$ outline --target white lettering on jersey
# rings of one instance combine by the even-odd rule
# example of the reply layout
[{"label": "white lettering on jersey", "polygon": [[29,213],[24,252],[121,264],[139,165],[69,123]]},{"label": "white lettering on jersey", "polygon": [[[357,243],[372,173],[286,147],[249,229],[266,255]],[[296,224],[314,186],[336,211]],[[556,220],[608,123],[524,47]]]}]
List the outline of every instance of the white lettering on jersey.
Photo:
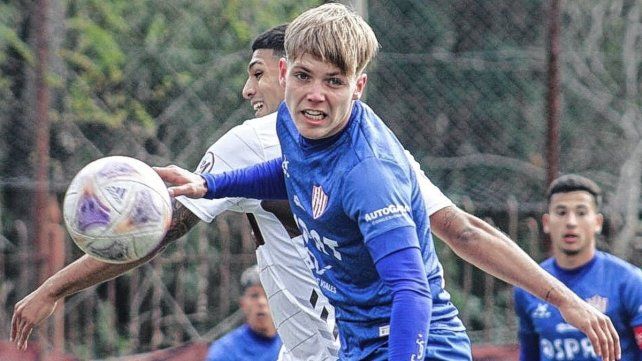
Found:
[{"label": "white lettering on jersey", "polygon": [[409,213],[411,210],[409,206],[405,205],[399,205],[391,204],[386,207],[376,210],[365,215],[365,221],[370,222],[374,221],[382,217],[391,215],[395,215],[405,213]]},{"label": "white lettering on jersey", "polygon": [[[317,281],[320,286],[328,291],[332,293],[337,293],[336,287],[325,281],[319,278],[317,278]],[[331,267],[329,266],[325,267],[327,268]]]},{"label": "white lettering on jersey", "polygon": [[289,178],[290,176],[288,172],[288,168],[289,162],[285,156],[283,156],[282,165],[282,169],[285,176]]},{"label": "white lettering on jersey", "polygon": [[543,339],[540,340],[540,348],[544,356],[549,359],[560,360],[575,360],[578,355],[582,354],[582,358],[596,357],[596,355],[589,339],[585,337],[578,341],[576,338],[558,338],[553,340]]},{"label": "white lettering on jersey", "polygon": [[320,251],[329,256],[328,248],[334,257],[339,260],[342,260],[342,257],[339,251],[337,250],[338,246],[338,242],[333,240],[326,237],[322,237],[316,230],[309,230],[306,224],[294,214],[294,218],[302,234],[304,242],[307,245],[311,241],[313,241],[314,246]]},{"label": "white lettering on jersey", "polygon": [[295,204],[295,205],[304,210],[305,210],[305,209],[301,203],[301,202],[298,196],[296,195],[293,196],[293,201]]},{"label": "white lettering on jersey", "polygon": [[558,323],[555,327],[556,332],[560,333],[577,331],[578,329],[571,325],[566,323]]}]

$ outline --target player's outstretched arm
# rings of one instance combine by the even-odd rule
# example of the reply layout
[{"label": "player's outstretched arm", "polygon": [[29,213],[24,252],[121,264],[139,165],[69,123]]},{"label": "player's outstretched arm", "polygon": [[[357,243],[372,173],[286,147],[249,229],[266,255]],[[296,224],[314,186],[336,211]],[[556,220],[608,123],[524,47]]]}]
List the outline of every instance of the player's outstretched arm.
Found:
[{"label": "player's outstretched arm", "polygon": [[442,209],[430,216],[432,231],[449,245],[451,249],[461,257],[484,271],[509,283],[522,288],[557,307],[566,321],[579,329],[588,336],[597,354],[603,357],[603,361],[619,360],[621,353],[618,335],[609,318],[582,300],[558,280],[540,267],[514,242],[501,232],[482,220],[461,210],[453,205]]},{"label": "player's outstretched arm", "polygon": [[179,201],[174,200],[172,221],[170,228],[160,245],[149,255],[137,261],[123,264],[116,264],[101,262],[87,255],[83,256],[67,266],[49,278],[38,288],[15,305],[12,320],[10,338],[16,345],[18,349],[25,350],[27,346],[27,341],[34,327],[39,324],[53,313],[59,300],[82,290],[118,276],[150,260],[170,243],[188,232],[192,227],[198,223],[199,218],[186,208]]}]

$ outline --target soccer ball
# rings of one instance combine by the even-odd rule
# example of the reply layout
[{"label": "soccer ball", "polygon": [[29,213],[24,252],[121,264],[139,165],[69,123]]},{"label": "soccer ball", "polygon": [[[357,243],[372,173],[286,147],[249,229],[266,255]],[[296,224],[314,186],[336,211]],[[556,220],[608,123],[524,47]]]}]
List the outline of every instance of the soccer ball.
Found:
[{"label": "soccer ball", "polygon": [[66,193],[63,206],[64,220],[69,233],[75,244],[87,254],[105,262],[114,263],[125,263],[137,260],[146,256],[158,246],[165,235],[171,221],[172,211],[169,194],[164,183],[152,168],[139,160],[122,156],[109,156],[89,163],[74,177]]}]

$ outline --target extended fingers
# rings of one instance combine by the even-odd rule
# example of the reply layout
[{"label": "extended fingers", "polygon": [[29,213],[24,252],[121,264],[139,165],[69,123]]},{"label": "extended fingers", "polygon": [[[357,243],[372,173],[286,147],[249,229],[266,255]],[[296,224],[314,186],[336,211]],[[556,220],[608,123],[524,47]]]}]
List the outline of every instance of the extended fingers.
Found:
[{"label": "extended fingers", "polygon": [[192,198],[200,198],[204,196],[207,189],[203,187],[202,182],[200,183],[190,183],[179,186],[169,187],[168,190],[170,196],[174,197],[183,195]]},{"label": "extended fingers", "polygon": [[14,313],[12,320],[11,341],[15,343],[17,348],[24,351],[27,347],[27,342],[33,328],[33,324],[22,317]]},{"label": "extended fingers", "polygon": [[589,320],[588,328],[586,332],[585,332],[589,338],[597,355],[601,356],[604,361],[620,360],[620,353],[619,338],[615,329],[610,320],[607,316],[600,314],[600,315]]},{"label": "extended fingers", "polygon": [[174,165],[170,165],[165,167],[152,167],[163,180],[167,182],[176,184],[177,183],[181,184],[184,183],[184,177],[181,176],[183,170],[179,167]]},{"label": "extended fingers", "polygon": [[621,358],[621,348],[620,343],[619,336],[611,320],[607,318],[608,324],[608,331],[613,339],[614,349],[616,360],[620,360]]}]

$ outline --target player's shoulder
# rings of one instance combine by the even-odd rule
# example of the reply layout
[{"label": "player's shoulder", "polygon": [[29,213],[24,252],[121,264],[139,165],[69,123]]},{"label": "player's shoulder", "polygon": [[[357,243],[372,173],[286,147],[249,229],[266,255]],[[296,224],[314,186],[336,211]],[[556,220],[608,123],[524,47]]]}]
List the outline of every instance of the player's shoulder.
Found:
[{"label": "player's shoulder", "polygon": [[277,114],[278,113],[274,112],[267,115],[260,117],[249,119],[245,121],[237,127],[246,127],[257,130],[264,131],[270,131],[275,132],[275,127],[277,118]]},{"label": "player's shoulder", "polygon": [[266,137],[269,138],[276,138],[276,132],[275,128],[276,120],[276,113],[272,113],[265,116],[246,120],[242,123],[234,127],[227,132],[226,135],[233,135],[240,138],[245,139],[252,137],[257,137],[262,139]]},{"label": "player's shoulder", "polygon": [[243,123],[235,126],[214,142],[208,149],[209,152],[216,154],[235,154],[250,150],[259,154],[267,153],[271,156],[271,151],[265,151],[274,148],[279,148],[278,137],[277,139],[275,128],[276,114],[269,114],[269,115],[244,121]]},{"label": "player's shoulder", "polygon": [[356,102],[354,106],[358,108],[360,119],[352,124],[351,135],[351,146],[358,155],[364,159],[373,158],[394,163],[410,163],[403,147],[392,132],[379,117],[367,104],[360,102]]},{"label": "player's shoulder", "polygon": [[276,129],[277,113],[275,112],[265,116],[247,120],[238,127],[237,131],[245,133],[251,133],[261,145],[265,149],[277,148],[280,150],[279,140],[278,139]]},{"label": "player's shoulder", "polygon": [[616,256],[606,252],[600,251],[596,251],[596,256],[603,261],[604,267],[610,269],[614,274],[621,275],[627,275],[635,277],[642,279],[642,270],[641,270],[630,263]]}]

